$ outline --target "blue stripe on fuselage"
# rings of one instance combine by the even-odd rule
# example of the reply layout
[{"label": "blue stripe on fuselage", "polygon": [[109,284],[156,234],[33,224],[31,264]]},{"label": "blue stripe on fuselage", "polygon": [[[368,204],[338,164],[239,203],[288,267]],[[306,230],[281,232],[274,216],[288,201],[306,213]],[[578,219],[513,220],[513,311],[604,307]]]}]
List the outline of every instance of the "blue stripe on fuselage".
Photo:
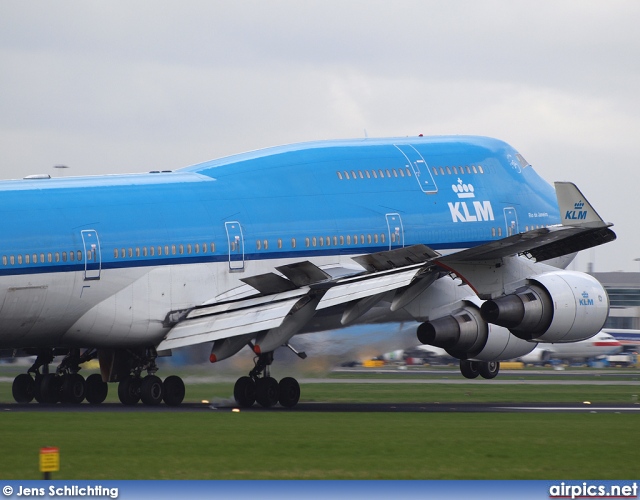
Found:
[{"label": "blue stripe on fuselage", "polygon": [[[316,255],[359,254],[389,249],[388,214],[399,214],[405,245],[424,243],[434,248],[467,248],[505,235],[505,208],[514,208],[521,232],[524,226],[558,224],[559,219],[554,190],[529,167],[516,169],[513,164],[514,150],[499,140],[474,137],[424,138],[318,142],[273,148],[208,162],[169,173],[14,181],[0,182],[0,259],[7,257],[7,264],[0,260],[0,275],[84,270],[84,262],[48,262],[48,254],[84,251],[81,231],[92,229],[99,234],[103,269],[228,261],[228,245],[224,222],[239,221],[243,230],[245,260],[280,258],[309,258]],[[408,171],[407,159],[395,145],[411,145],[432,170],[438,193],[427,194],[420,189],[415,170]],[[136,249],[170,247],[169,255],[136,256]],[[457,186],[473,186],[473,198],[458,196]],[[195,245],[206,245],[209,253],[195,255]],[[467,168],[482,166],[483,172],[468,173]],[[492,235],[492,228],[501,230],[502,234]],[[211,243],[215,243],[215,254],[210,252]],[[185,255],[189,244],[193,254]]]}]

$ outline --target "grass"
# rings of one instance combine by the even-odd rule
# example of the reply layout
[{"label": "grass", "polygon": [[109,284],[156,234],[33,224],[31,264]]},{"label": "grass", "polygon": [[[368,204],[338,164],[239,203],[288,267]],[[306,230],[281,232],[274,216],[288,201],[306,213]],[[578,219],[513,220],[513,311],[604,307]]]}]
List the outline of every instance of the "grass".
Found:
[{"label": "grass", "polygon": [[[637,476],[638,415],[606,413],[571,414],[481,413],[362,413],[231,412],[210,410],[180,413],[160,412],[24,412],[8,410],[0,414],[0,440],[4,451],[0,456],[0,479],[38,479],[38,449],[44,446],[58,446],[61,453],[61,471],[53,479],[558,479],[626,479]],[[337,382],[303,384],[303,400],[341,402],[555,402],[630,403],[637,399],[639,386],[611,385],[517,385],[418,383],[354,383]],[[233,382],[228,382],[187,384],[187,401],[195,401],[231,398]],[[0,401],[11,402],[11,383],[1,382]],[[109,401],[117,401],[116,385],[110,385]]]},{"label": "grass", "polygon": [[38,449],[43,446],[59,446],[61,455],[61,472],[54,474],[54,479],[554,479],[623,479],[637,476],[637,416],[625,414],[538,414],[482,413],[470,414],[282,413],[236,413],[211,411],[200,413],[4,413],[0,419],[4,453],[0,455],[0,478],[5,479],[38,479]]}]

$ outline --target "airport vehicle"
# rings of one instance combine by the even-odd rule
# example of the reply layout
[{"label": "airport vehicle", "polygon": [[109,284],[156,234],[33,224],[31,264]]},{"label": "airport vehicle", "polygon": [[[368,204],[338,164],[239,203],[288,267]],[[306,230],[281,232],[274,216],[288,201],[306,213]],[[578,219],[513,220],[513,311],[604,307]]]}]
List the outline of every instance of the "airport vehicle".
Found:
[{"label": "airport vehicle", "polygon": [[[298,333],[336,328],[358,322],[413,319],[420,322],[417,332],[420,342],[441,347],[458,359],[464,376],[496,376],[500,361],[528,353],[539,342],[571,342],[591,337],[600,330],[609,310],[604,288],[591,276],[561,269],[575,252],[616,239],[615,234],[572,183],[547,184],[514,148],[499,140],[472,136],[447,136],[329,141],[289,145],[232,156],[173,171],[71,178],[34,178],[0,182],[0,348],[19,349],[38,358],[32,367],[14,380],[13,395],[18,402],[103,402],[109,382],[118,382],[118,394],[122,404],[181,404],[185,385],[179,377],[158,378],[156,359],[184,346],[212,343],[210,362],[222,360],[249,346],[255,354],[255,367],[237,381],[234,393],[239,405],[294,406],[300,397],[299,383],[290,376],[278,382],[269,375],[275,351]],[[102,375],[81,376],[80,363],[98,358]],[[49,368],[55,354],[66,356],[56,368]]]},{"label": "airport vehicle", "polygon": [[520,361],[527,363],[545,364],[552,360],[571,361],[577,360],[581,361],[598,358],[619,353],[623,350],[622,344],[611,335],[603,331],[588,339],[572,343],[556,343],[540,344],[530,353],[520,357]]}]

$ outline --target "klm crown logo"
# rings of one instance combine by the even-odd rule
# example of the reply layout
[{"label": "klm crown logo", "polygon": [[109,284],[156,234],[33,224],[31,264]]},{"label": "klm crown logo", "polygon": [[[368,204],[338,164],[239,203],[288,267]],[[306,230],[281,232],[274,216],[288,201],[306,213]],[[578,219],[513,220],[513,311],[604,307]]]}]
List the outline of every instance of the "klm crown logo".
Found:
[{"label": "klm crown logo", "polygon": [[574,204],[574,210],[567,210],[565,215],[565,219],[572,220],[586,220],[588,212],[587,210],[583,210],[585,203],[581,200]]},{"label": "klm crown logo", "polygon": [[475,196],[474,192],[474,188],[472,184],[464,184],[462,179],[458,178],[458,184],[452,185],[452,190],[457,194],[458,198],[474,198]]},{"label": "klm crown logo", "polygon": [[581,295],[582,295],[582,299],[579,300],[580,307],[581,306],[592,306],[595,304],[594,303],[593,299],[590,299],[589,296],[588,292],[584,291]]}]

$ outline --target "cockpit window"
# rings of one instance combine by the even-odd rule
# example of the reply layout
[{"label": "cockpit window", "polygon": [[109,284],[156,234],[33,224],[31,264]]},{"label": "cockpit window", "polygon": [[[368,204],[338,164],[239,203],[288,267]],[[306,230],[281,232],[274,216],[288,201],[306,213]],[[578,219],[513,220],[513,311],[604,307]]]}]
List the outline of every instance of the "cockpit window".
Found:
[{"label": "cockpit window", "polygon": [[530,163],[526,161],[524,157],[520,154],[516,154],[516,157],[521,167],[521,168],[525,168],[531,165],[530,164]]}]

